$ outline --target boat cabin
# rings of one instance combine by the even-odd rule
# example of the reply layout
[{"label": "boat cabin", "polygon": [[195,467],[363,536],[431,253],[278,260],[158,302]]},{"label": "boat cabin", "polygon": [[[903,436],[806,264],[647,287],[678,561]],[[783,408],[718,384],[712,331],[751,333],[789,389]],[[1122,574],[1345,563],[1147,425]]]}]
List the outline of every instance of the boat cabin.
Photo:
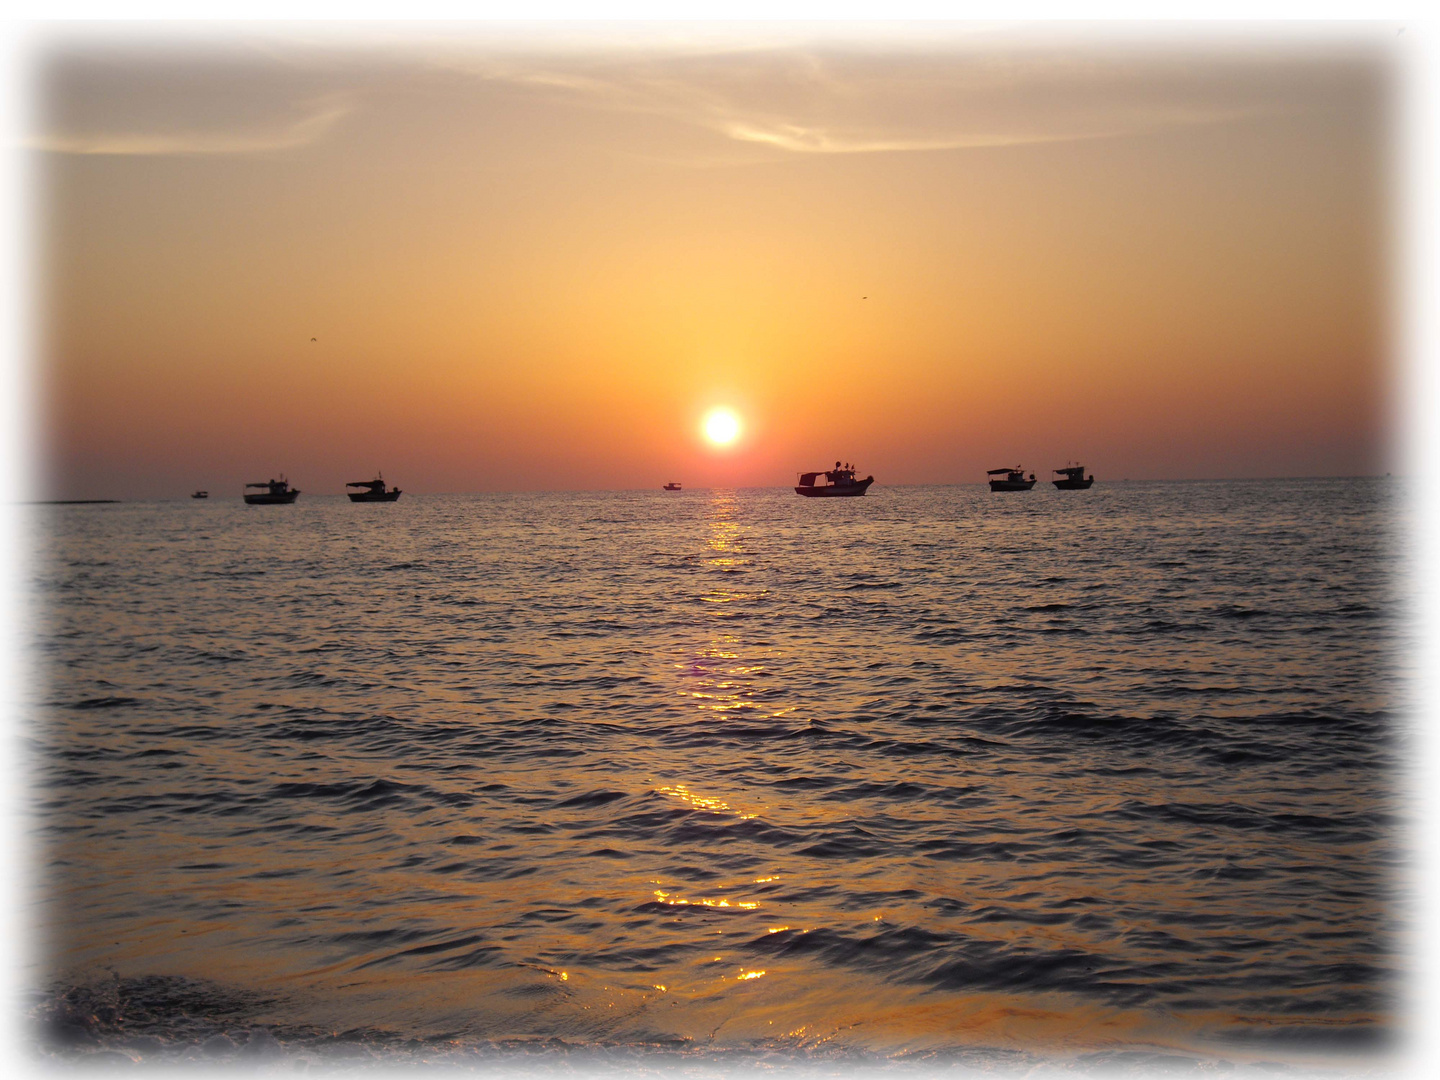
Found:
[{"label": "boat cabin", "polygon": [[[835,486],[852,485],[856,482],[854,469],[838,468],[838,469],[810,472],[799,474],[798,485],[810,487],[831,485]],[[826,483],[816,484],[819,477],[825,477]]]},{"label": "boat cabin", "polygon": [[245,484],[246,489],[253,488],[262,489],[263,493],[272,497],[281,497],[289,494],[296,489],[291,489],[284,477],[278,480],[273,479],[263,482],[254,482]]}]

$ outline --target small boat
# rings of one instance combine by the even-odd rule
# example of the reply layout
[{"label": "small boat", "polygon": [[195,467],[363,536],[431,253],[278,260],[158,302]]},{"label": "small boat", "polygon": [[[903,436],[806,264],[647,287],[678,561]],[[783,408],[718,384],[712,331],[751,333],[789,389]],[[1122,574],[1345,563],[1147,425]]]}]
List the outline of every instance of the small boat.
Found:
[{"label": "small boat", "polygon": [[1054,486],[1060,490],[1086,490],[1094,483],[1094,476],[1085,477],[1083,464],[1053,470],[1056,474],[1060,474],[1064,477],[1053,481]]},{"label": "small boat", "polygon": [[[837,460],[834,469],[799,474],[799,484],[793,489],[797,494],[808,497],[824,497],[863,496],[874,480],[873,476],[869,476],[862,480],[856,480],[854,467],[847,465],[843,467]],[[816,482],[819,477],[825,477],[826,483],[821,484]]]},{"label": "small boat", "polygon": [[376,479],[372,481],[356,482],[348,482],[346,486],[364,489],[356,492],[346,492],[351,502],[396,502],[402,493],[398,487],[393,487],[387,491],[382,476],[377,475]]},{"label": "small boat", "polygon": [[294,503],[301,490],[290,487],[283,475],[280,479],[246,484],[246,489],[255,488],[264,490],[253,493],[246,491],[243,496],[245,503],[255,505],[285,504]]},{"label": "small boat", "polygon": [[197,490],[189,496],[193,499],[208,499],[208,490]]},{"label": "small boat", "polygon": [[987,476],[993,477],[989,481],[991,492],[1027,491],[1031,490],[1036,482],[1036,478],[1033,473],[1026,479],[1022,468],[1018,466],[987,470]]},{"label": "small boat", "polygon": [[678,482],[670,482],[663,485],[663,490],[670,491],[682,491],[682,485]]}]

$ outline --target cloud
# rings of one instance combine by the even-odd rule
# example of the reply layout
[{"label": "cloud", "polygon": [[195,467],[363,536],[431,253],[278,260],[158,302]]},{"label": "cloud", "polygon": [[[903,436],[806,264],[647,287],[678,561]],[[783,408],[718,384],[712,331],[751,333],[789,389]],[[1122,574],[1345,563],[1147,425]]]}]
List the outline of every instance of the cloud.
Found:
[{"label": "cloud", "polygon": [[228,130],[189,130],[166,132],[120,131],[37,135],[25,141],[29,147],[52,153],[84,155],[184,156],[197,155],[238,155],[266,153],[306,146],[321,138],[342,118],[352,111],[352,104],[330,98],[313,105],[310,114],[290,123]]},{"label": "cloud", "polygon": [[[637,43],[622,39],[438,41],[356,47],[277,46],[224,60],[198,54],[139,67],[129,54],[66,57],[54,82],[54,119],[28,145],[54,153],[85,155],[239,155],[272,153],[316,143],[363,101],[381,110],[401,100],[482,102],[488,89],[555,107],[659,118],[715,138],[681,141],[665,152],[688,164],[751,160],[756,155],[815,155],[931,152],[1112,139],[1298,111],[1349,92],[1357,69],[1340,55],[1211,44],[1139,50],[1047,41],[1022,45],[971,33],[935,40],[834,41],[820,46],[762,34],[692,40],[672,34]],[[637,153],[637,142],[615,139],[615,148]]]},{"label": "cloud", "polygon": [[682,56],[505,58],[471,61],[463,66],[484,80],[527,89],[579,107],[661,116],[714,132],[728,140],[796,154],[849,154],[936,151],[1115,138],[1175,128],[1224,123],[1295,109],[1296,101],[1276,82],[1274,69],[1226,62],[1202,64],[1071,55],[980,56],[973,53],[822,54],[807,50],[784,49]]},{"label": "cloud", "polygon": [[842,154],[933,151],[1015,146],[1114,138],[1183,125],[1219,123],[1259,114],[1259,109],[1217,109],[1206,112],[1192,111],[1184,115],[1158,114],[1149,117],[1135,116],[1121,122],[1060,126],[1050,130],[975,131],[933,135],[928,137],[887,138],[877,133],[861,131],[836,131],[787,123],[758,124],[752,121],[735,120],[717,128],[733,140],[765,144],[796,153]]}]

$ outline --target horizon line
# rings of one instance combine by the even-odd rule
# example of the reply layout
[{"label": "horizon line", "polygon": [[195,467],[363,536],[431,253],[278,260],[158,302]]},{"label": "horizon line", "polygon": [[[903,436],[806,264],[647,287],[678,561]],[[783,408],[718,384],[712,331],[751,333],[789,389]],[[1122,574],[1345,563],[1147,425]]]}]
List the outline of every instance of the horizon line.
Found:
[{"label": "horizon line", "polygon": [[[1147,478],[1126,478],[1104,481],[1111,484],[1158,483],[1176,484],[1199,483],[1258,483],[1262,482],[1391,479],[1403,479],[1406,475],[1397,476],[1388,471],[1383,474],[1308,475],[1249,477]],[[546,488],[455,491],[403,492],[415,496],[516,495],[539,494],[586,494],[609,493],[621,494],[665,490],[659,486],[623,488]],[[88,505],[179,501],[192,499],[189,495],[146,498],[89,498],[28,500],[10,503],[19,506],[71,505]],[[762,491],[794,487],[789,484],[770,485],[712,485],[689,488],[691,492],[720,490],[743,491]],[[939,483],[892,483],[883,486],[893,488],[950,487],[984,487],[987,481]],[[318,497],[337,497],[347,494],[343,491],[303,492]]]}]

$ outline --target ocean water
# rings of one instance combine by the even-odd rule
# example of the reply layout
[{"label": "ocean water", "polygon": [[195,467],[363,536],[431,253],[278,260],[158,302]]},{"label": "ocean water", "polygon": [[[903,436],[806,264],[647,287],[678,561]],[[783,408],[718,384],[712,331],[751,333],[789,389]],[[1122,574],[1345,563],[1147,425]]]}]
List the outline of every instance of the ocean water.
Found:
[{"label": "ocean water", "polygon": [[1100,484],[1090,491],[992,495],[982,487],[876,488],[865,499],[805,500],[783,489],[411,497],[383,506],[305,494],[295,506],[245,507],[237,499],[36,508],[30,769],[34,1001],[40,1054],[188,1060],[470,1061],[522,1053],[532,1065],[587,1052],[624,1070],[659,1061],[943,1063],[989,1071],[1059,1065],[1369,1062],[1389,1044],[1402,965],[1392,946],[1403,841],[1397,773],[1398,500],[1385,479]]}]

